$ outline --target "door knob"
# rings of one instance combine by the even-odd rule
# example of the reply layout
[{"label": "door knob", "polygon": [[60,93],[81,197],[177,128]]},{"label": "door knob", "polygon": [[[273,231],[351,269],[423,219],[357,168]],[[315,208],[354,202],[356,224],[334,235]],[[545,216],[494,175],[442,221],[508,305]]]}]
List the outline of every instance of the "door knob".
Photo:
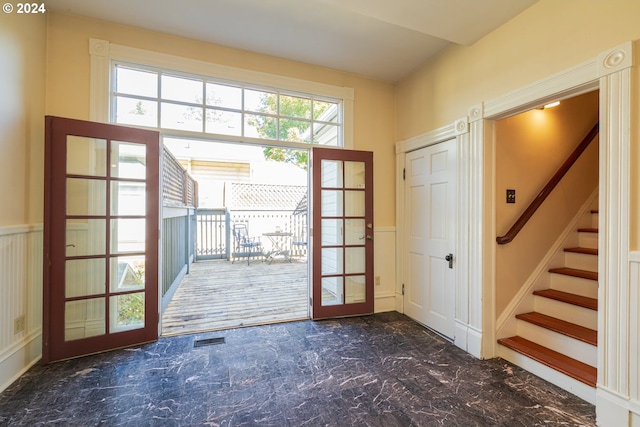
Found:
[{"label": "door knob", "polygon": [[453,254],[449,254],[445,256],[445,260],[448,261],[449,265],[449,268],[452,269],[453,267]]},{"label": "door knob", "polygon": [[373,236],[371,235],[366,235],[367,240],[373,240]]}]

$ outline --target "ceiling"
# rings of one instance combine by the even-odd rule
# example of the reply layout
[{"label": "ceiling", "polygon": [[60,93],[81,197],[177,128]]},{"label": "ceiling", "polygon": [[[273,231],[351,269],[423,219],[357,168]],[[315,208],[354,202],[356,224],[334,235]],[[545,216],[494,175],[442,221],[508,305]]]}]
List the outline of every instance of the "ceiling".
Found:
[{"label": "ceiling", "polygon": [[538,0],[90,0],[47,0],[47,8],[204,41],[235,48],[358,74],[389,82],[396,82],[450,44],[471,45],[536,2]]}]

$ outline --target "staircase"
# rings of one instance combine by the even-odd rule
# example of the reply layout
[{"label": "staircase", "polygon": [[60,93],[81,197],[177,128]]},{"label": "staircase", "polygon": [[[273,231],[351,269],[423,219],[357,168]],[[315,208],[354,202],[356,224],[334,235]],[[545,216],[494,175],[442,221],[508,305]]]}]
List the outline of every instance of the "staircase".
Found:
[{"label": "staircase", "polygon": [[548,270],[550,288],[532,291],[534,311],[515,315],[517,335],[498,339],[500,356],[569,391],[590,402],[595,404],[595,389],[597,378],[597,353],[598,233],[598,212],[593,210],[589,213],[591,226],[577,229],[578,247],[568,247],[564,249],[564,266]]}]

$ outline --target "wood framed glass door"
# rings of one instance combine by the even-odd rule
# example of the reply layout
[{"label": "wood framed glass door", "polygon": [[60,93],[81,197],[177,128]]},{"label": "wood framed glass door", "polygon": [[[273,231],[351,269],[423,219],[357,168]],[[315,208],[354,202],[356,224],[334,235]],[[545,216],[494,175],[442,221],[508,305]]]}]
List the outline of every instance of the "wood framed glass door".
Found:
[{"label": "wood framed glass door", "polygon": [[319,148],[314,147],[312,152],[313,184],[313,286],[312,319],[370,314],[374,311],[373,260],[373,152]]},{"label": "wood framed glass door", "polygon": [[158,335],[158,232],[159,210],[159,132],[55,117],[46,117],[45,167],[44,272],[43,331],[43,363],[50,362],[156,340]]}]

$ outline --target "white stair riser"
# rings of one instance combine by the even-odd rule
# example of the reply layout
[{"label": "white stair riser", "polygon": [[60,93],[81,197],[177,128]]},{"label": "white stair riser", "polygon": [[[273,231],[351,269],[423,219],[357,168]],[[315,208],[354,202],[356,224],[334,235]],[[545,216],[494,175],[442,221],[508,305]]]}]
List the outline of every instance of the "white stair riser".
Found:
[{"label": "white stair riser", "polygon": [[598,272],[598,257],[595,255],[586,254],[569,252],[565,252],[565,267],[584,270]]},{"label": "white stair riser", "polygon": [[597,367],[597,347],[538,326],[528,322],[518,319],[518,335],[531,341],[589,365]]},{"label": "white stair riser", "polygon": [[535,310],[536,312],[563,320],[585,327],[596,330],[598,321],[597,311],[540,296],[535,296],[534,298]]},{"label": "white stair riser", "polygon": [[596,405],[596,389],[585,384],[530,358],[504,346],[498,345],[498,355],[504,359],[524,369],[569,392],[574,394],[593,405]]},{"label": "white stair riser", "polygon": [[597,298],[598,294],[598,284],[596,281],[560,274],[550,273],[550,284],[552,289],[554,289],[566,292],[593,298]]},{"label": "white stair riser", "polygon": [[598,248],[598,233],[580,232],[579,235],[579,245],[580,247],[589,248]]}]

